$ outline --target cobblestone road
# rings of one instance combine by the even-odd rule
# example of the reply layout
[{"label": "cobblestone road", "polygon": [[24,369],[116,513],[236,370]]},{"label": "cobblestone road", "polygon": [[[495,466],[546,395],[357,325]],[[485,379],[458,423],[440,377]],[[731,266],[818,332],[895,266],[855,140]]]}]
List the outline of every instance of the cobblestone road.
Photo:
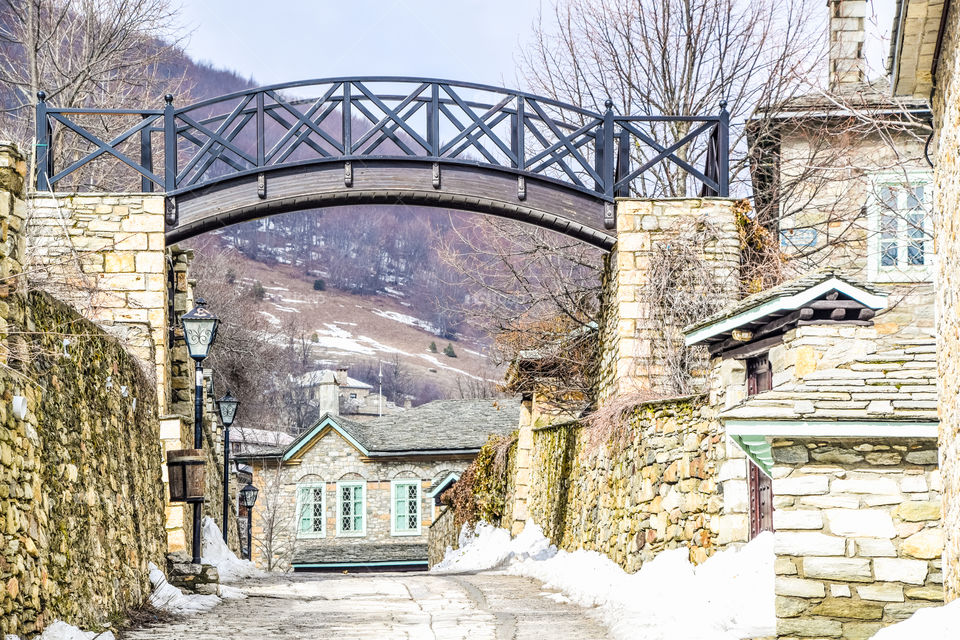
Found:
[{"label": "cobblestone road", "polygon": [[126,632],[122,638],[130,640],[259,640],[279,638],[286,640],[458,640],[605,640],[608,636],[605,627],[583,609],[568,602],[562,595],[544,591],[536,581],[520,577],[486,573],[453,575],[397,574],[344,575],[328,574],[293,574],[247,581],[238,585],[249,597],[243,600],[229,600],[208,612],[168,623]]}]

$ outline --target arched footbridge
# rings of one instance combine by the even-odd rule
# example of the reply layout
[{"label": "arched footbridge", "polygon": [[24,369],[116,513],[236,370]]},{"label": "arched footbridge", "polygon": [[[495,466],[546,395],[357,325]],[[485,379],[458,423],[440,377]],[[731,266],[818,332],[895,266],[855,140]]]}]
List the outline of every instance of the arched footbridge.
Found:
[{"label": "arched footbridge", "polygon": [[[112,162],[111,179],[125,171],[127,183],[147,192],[162,191],[166,197],[167,243],[172,243],[232,224],[292,211],[351,204],[402,203],[465,210],[517,220],[559,232],[607,250],[615,244],[615,198],[645,191],[635,185],[667,165],[686,174],[684,179],[698,184],[702,195],[728,196],[728,112],[702,116],[634,116],[614,114],[609,101],[602,113],[527,93],[471,83],[404,77],[360,77],[311,80],[246,90],[184,106],[175,106],[169,95],[162,110],[55,108],[41,92],[37,112],[37,191],[81,188],[92,164]],[[696,144],[705,161],[702,169],[692,166],[687,149]],[[64,155],[50,146],[71,138],[79,151]],[[114,135],[88,123],[117,123]],[[657,127],[672,127],[680,136],[657,136]]]}]

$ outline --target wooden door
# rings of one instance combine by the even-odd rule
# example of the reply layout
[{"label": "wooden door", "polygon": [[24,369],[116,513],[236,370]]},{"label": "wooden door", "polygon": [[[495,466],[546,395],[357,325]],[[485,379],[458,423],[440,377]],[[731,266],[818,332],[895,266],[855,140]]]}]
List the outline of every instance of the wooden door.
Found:
[{"label": "wooden door", "polygon": [[750,521],[750,538],[752,539],[764,531],[773,531],[772,480],[752,461],[748,460],[749,507]]}]

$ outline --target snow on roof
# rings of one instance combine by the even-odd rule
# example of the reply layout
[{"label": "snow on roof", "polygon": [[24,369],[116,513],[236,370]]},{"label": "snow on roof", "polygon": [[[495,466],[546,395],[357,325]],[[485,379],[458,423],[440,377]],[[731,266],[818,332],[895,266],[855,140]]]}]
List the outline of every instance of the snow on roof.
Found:
[{"label": "snow on roof", "polygon": [[236,442],[269,446],[287,446],[294,440],[294,436],[282,431],[244,427],[236,427],[231,430],[231,439]]}]

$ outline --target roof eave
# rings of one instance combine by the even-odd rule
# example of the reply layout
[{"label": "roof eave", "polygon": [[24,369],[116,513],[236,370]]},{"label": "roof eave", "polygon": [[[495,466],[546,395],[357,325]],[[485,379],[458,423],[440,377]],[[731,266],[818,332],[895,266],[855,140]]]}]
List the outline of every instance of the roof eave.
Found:
[{"label": "roof eave", "polygon": [[887,296],[869,292],[836,277],[831,277],[802,291],[789,295],[776,297],[727,318],[723,318],[704,326],[694,326],[685,331],[685,346],[694,346],[727,331],[731,331],[774,312],[794,310],[834,289],[875,310],[885,308]]}]

